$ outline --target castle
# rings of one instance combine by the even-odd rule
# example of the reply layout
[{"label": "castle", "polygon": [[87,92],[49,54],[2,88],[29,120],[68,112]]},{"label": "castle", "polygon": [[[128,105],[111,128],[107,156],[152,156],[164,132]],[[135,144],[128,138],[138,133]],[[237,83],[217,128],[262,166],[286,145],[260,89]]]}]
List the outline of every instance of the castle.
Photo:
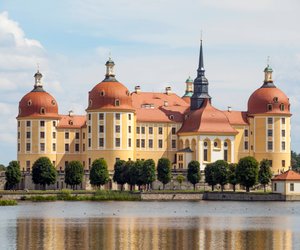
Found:
[{"label": "castle", "polygon": [[247,111],[219,110],[213,106],[208,89],[209,83],[205,75],[202,44],[201,40],[199,63],[195,80],[188,78],[186,82],[186,91],[182,98],[173,92],[168,86],[164,93],[154,92],[143,92],[140,86],[136,86],[134,92],[130,92],[122,83],[117,80],[114,71],[114,63],[110,58],[106,63],[106,72],[105,79],[94,86],[88,94],[88,103],[85,115],[75,115],[71,112],[66,115],[59,114],[57,100],[43,89],[42,75],[39,71],[34,75],[35,81],[33,90],[26,94],[19,103],[19,113],[17,117],[17,146],[17,158],[23,171],[30,172],[33,164],[40,156],[47,156],[58,170],[63,171],[68,162],[75,160],[81,161],[87,172],[93,161],[98,158],[104,158],[107,162],[111,172],[117,159],[125,160],[152,159],[157,163],[159,158],[166,157],[170,159],[173,169],[186,169],[188,164],[192,160],[199,161],[202,171],[208,163],[221,159],[235,164],[241,158],[247,156],[253,156],[259,161],[266,158],[271,161],[273,174],[289,169],[290,163],[290,107],[289,98],[273,83],[272,76],[273,71],[268,64],[264,71],[264,83],[250,95]]}]

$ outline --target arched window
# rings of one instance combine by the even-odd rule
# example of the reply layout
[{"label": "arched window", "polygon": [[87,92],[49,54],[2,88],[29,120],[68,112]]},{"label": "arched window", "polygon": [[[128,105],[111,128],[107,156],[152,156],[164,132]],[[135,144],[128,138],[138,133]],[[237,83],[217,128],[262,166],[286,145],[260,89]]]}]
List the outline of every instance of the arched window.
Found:
[{"label": "arched window", "polygon": [[102,90],[100,93],[101,96],[105,96],[105,91]]},{"label": "arched window", "polygon": [[69,125],[73,125],[73,121],[71,120],[69,120]]},{"label": "arched window", "polygon": [[52,100],[51,102],[54,107],[56,104],[55,100]]},{"label": "arched window", "polygon": [[284,104],[280,104],[280,110],[283,111],[284,111],[285,107],[285,105]]},{"label": "arched window", "polygon": [[272,111],[273,109],[273,105],[271,104],[267,104],[267,111]]},{"label": "arched window", "polygon": [[30,100],[28,100],[27,105],[27,106],[31,106],[32,105],[32,101]]},{"label": "arched window", "polygon": [[278,103],[278,97],[274,97],[273,99],[274,103]]},{"label": "arched window", "polygon": [[40,110],[40,114],[45,114],[46,112],[44,107],[41,107]]}]

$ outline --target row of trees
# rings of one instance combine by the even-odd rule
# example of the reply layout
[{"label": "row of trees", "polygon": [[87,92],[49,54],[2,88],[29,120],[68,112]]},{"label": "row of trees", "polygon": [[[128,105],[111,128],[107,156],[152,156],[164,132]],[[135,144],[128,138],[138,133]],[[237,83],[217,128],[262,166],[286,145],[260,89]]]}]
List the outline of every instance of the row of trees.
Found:
[{"label": "row of trees", "polygon": [[[260,184],[264,185],[264,189],[269,182],[272,176],[269,160],[262,160],[259,167],[258,162],[252,157],[241,158],[238,164],[229,164],[225,161],[219,160],[206,166],[205,171],[205,181],[214,189],[215,185],[219,184],[224,191],[224,186],[228,183],[232,184],[234,192],[236,184],[240,184],[246,187],[248,193],[250,188],[259,182]],[[135,161],[127,161],[120,160],[115,163],[114,170],[113,181],[121,185],[121,190],[124,190],[124,184],[128,183],[131,191],[136,184],[139,188],[144,185],[147,190],[156,179],[155,162],[151,159],[143,161],[139,160]],[[55,184],[57,179],[57,172],[55,168],[48,157],[41,157],[33,164],[32,171],[32,179],[33,183],[42,185],[45,189],[46,185]],[[107,164],[104,159],[96,159],[92,164],[90,172],[90,183],[94,186],[100,187],[108,183],[110,179]],[[80,161],[72,161],[65,167],[65,183],[74,189],[83,182],[84,168]],[[171,170],[171,163],[169,159],[165,158],[160,158],[156,167],[157,167],[157,178],[163,185],[163,190],[166,184],[170,182],[172,177]],[[11,161],[6,169],[7,188],[12,189],[21,181],[21,174],[20,167],[17,161]],[[192,184],[195,190],[196,184],[201,181],[200,166],[198,161],[192,161],[188,164],[187,179]],[[175,179],[181,184],[185,180],[185,176],[180,175]]]},{"label": "row of trees", "polygon": [[250,157],[245,157],[239,160],[238,164],[228,164],[226,161],[220,160],[208,165],[205,169],[205,180],[212,188],[213,191],[216,184],[220,184],[222,192],[224,190],[224,186],[229,183],[233,186],[234,191],[237,184],[240,184],[245,187],[247,192],[249,192],[251,187],[259,183],[264,186],[264,191],[266,191],[266,186],[270,183],[272,175],[270,161],[266,159],[262,160],[259,165],[255,158],[248,156]]}]

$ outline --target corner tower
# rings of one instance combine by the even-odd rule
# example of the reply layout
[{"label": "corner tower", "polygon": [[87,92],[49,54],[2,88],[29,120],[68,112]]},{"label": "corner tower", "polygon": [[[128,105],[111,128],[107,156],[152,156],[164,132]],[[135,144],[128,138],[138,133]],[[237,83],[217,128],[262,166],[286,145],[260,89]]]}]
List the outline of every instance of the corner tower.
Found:
[{"label": "corner tower", "polygon": [[203,54],[202,41],[201,39],[200,46],[199,65],[197,71],[197,76],[195,80],[194,81],[194,92],[191,98],[191,110],[195,110],[200,108],[202,107],[205,100],[209,100],[209,102],[211,102],[211,98],[209,94],[208,93],[208,84],[209,84],[207,79],[205,76],[205,72],[203,58]]}]

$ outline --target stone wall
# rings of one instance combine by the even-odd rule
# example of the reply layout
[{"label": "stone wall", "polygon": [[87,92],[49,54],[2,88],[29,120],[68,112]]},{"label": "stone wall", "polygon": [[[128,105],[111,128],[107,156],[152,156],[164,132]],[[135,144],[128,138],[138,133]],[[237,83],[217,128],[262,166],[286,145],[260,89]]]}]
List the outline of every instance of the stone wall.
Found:
[{"label": "stone wall", "polygon": [[285,196],[277,193],[271,193],[273,194],[267,193],[268,194],[258,193],[249,193],[239,192],[235,193],[231,192],[205,192],[203,195],[203,200],[207,200],[236,201],[283,201],[285,200]]},{"label": "stone wall", "polygon": [[200,193],[141,193],[141,199],[144,200],[184,200],[202,200],[202,194]]}]

